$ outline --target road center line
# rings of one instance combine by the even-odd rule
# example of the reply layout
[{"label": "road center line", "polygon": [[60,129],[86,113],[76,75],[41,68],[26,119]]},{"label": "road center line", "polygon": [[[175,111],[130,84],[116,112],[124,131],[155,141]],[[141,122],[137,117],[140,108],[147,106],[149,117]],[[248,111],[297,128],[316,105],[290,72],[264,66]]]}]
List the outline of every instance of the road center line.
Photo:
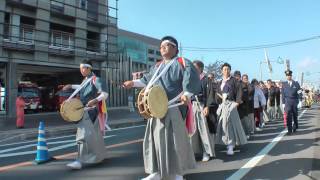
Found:
[{"label": "road center line", "polygon": [[[278,136],[273,139],[271,143],[270,143],[259,152],[256,156],[251,159],[243,166],[237,171],[228,178],[226,179],[229,180],[236,180],[241,179],[253,168],[268,154],[277,143],[281,141],[282,137],[283,138],[287,131],[285,128]],[[299,116],[298,119],[302,117],[302,115],[306,112],[306,108]]]}]

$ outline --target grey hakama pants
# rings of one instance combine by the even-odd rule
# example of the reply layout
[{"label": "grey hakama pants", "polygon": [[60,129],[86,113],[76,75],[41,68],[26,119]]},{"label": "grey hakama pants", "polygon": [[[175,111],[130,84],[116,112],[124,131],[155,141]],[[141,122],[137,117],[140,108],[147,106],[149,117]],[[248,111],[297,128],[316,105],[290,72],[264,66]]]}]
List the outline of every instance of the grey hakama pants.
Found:
[{"label": "grey hakama pants", "polygon": [[255,128],[255,124],[254,113],[249,113],[247,117],[248,117],[249,120],[248,121],[250,122],[249,131],[250,129],[250,134],[254,134]]},{"label": "grey hakama pants", "polygon": [[241,122],[246,135],[248,135],[253,134],[255,130],[255,126],[254,115],[255,114],[251,113],[241,119]]},{"label": "grey hakama pants", "polygon": [[262,119],[261,124],[264,123],[271,121],[270,120],[268,115],[266,111],[264,109],[262,112]]},{"label": "grey hakama pants", "polygon": [[104,140],[99,127],[99,121],[97,118],[93,124],[90,118],[87,111],[86,110],[82,119],[78,124],[77,132],[76,137],[76,141],[78,145],[78,159],[76,159],[82,163],[87,164],[98,163],[104,160],[105,156],[106,149],[105,148]]},{"label": "grey hakama pants", "polygon": [[184,175],[187,170],[195,168],[196,164],[193,151],[186,131],[185,122],[182,118],[181,113],[177,106],[169,109],[166,115],[163,119],[151,118],[148,121],[145,134],[143,145],[143,153],[145,169],[145,172],[149,174],[155,173],[159,173],[162,179],[168,179],[175,178],[175,175]]},{"label": "grey hakama pants", "polygon": [[219,119],[217,129],[216,138],[216,142],[217,144],[228,145],[233,145],[233,146],[246,144],[247,142],[246,136],[241,123],[237,109],[237,107],[235,103],[230,101],[226,101],[219,105],[219,107],[217,111],[218,119]]},{"label": "grey hakama pants", "polygon": [[205,116],[203,115],[202,110],[203,112],[203,107],[200,103],[196,102],[193,102],[193,109],[194,117],[196,121],[197,125],[197,129],[195,134],[189,138],[192,145],[194,153],[201,153],[206,152],[211,157],[215,157],[215,149],[214,134],[211,134],[209,130],[207,120]]},{"label": "grey hakama pants", "polygon": [[275,118],[275,113],[276,109],[275,106],[268,106],[267,108],[267,112],[269,119],[269,120],[273,121]]}]

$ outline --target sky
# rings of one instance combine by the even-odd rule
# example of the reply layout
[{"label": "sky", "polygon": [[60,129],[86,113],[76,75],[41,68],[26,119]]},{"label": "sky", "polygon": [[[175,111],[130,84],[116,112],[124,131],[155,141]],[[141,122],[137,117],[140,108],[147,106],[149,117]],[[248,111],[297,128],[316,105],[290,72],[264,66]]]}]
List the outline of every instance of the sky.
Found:
[{"label": "sky", "polygon": [[118,20],[119,28],[160,39],[164,36],[168,35],[172,35],[181,43],[183,56],[191,60],[200,59],[206,64],[212,63],[217,60],[221,60],[231,64],[232,70],[239,70],[243,73],[247,73],[250,78],[260,78],[260,61],[262,66],[262,77],[264,80],[270,78],[277,80],[281,80],[285,79],[285,65],[275,62],[279,59],[290,59],[290,66],[295,78],[299,79],[300,73],[305,72],[305,82],[313,83],[318,87],[320,83],[320,38],[313,40],[285,46],[269,48],[267,49],[268,55],[272,65],[273,71],[272,75],[269,74],[267,64],[263,63],[265,58],[264,49],[241,51],[230,51],[226,52],[218,51],[189,51],[186,47],[215,48],[227,48],[260,45],[278,43],[308,38],[315,36],[320,36],[320,0],[314,0],[208,0],[118,0]]}]

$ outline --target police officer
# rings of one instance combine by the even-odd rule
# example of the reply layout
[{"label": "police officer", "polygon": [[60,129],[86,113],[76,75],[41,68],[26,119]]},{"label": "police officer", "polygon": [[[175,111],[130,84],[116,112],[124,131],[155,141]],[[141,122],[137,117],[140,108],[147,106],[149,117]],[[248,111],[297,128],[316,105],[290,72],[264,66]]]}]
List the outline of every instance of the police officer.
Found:
[{"label": "police officer", "polygon": [[[297,128],[298,130],[298,110],[297,106],[299,102],[299,97],[298,93],[300,92],[300,87],[299,83],[293,80],[292,79],[292,71],[290,70],[285,71],[287,81],[283,83],[283,90],[282,101],[286,114],[287,112],[286,122],[287,120],[288,134],[289,136],[291,133],[296,131]],[[293,128],[292,126],[292,119],[293,117],[294,124]]]}]

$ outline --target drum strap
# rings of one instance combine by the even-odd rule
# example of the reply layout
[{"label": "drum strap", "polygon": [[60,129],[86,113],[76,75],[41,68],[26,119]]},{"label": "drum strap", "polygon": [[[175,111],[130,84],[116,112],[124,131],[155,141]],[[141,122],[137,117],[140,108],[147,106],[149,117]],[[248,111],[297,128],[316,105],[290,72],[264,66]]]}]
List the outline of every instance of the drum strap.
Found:
[{"label": "drum strap", "polygon": [[71,99],[84,87],[91,81],[93,77],[96,77],[94,76],[91,77],[82,82],[80,86],[75,90],[67,100],[68,101]]},{"label": "drum strap", "polygon": [[[169,68],[173,63],[175,60],[171,60],[160,73],[158,76],[160,69],[164,63],[161,63],[158,67],[155,73],[152,77],[147,86],[145,92],[148,92],[149,90],[156,81],[158,81],[161,76],[167,72]],[[177,101],[183,94],[183,92],[182,92],[175,97],[176,98],[171,99],[168,103],[168,108],[170,108],[182,105],[184,104],[182,102],[174,104],[173,103]],[[184,58],[180,57],[177,59],[179,63],[180,64],[181,64],[184,69],[186,67]]]}]

